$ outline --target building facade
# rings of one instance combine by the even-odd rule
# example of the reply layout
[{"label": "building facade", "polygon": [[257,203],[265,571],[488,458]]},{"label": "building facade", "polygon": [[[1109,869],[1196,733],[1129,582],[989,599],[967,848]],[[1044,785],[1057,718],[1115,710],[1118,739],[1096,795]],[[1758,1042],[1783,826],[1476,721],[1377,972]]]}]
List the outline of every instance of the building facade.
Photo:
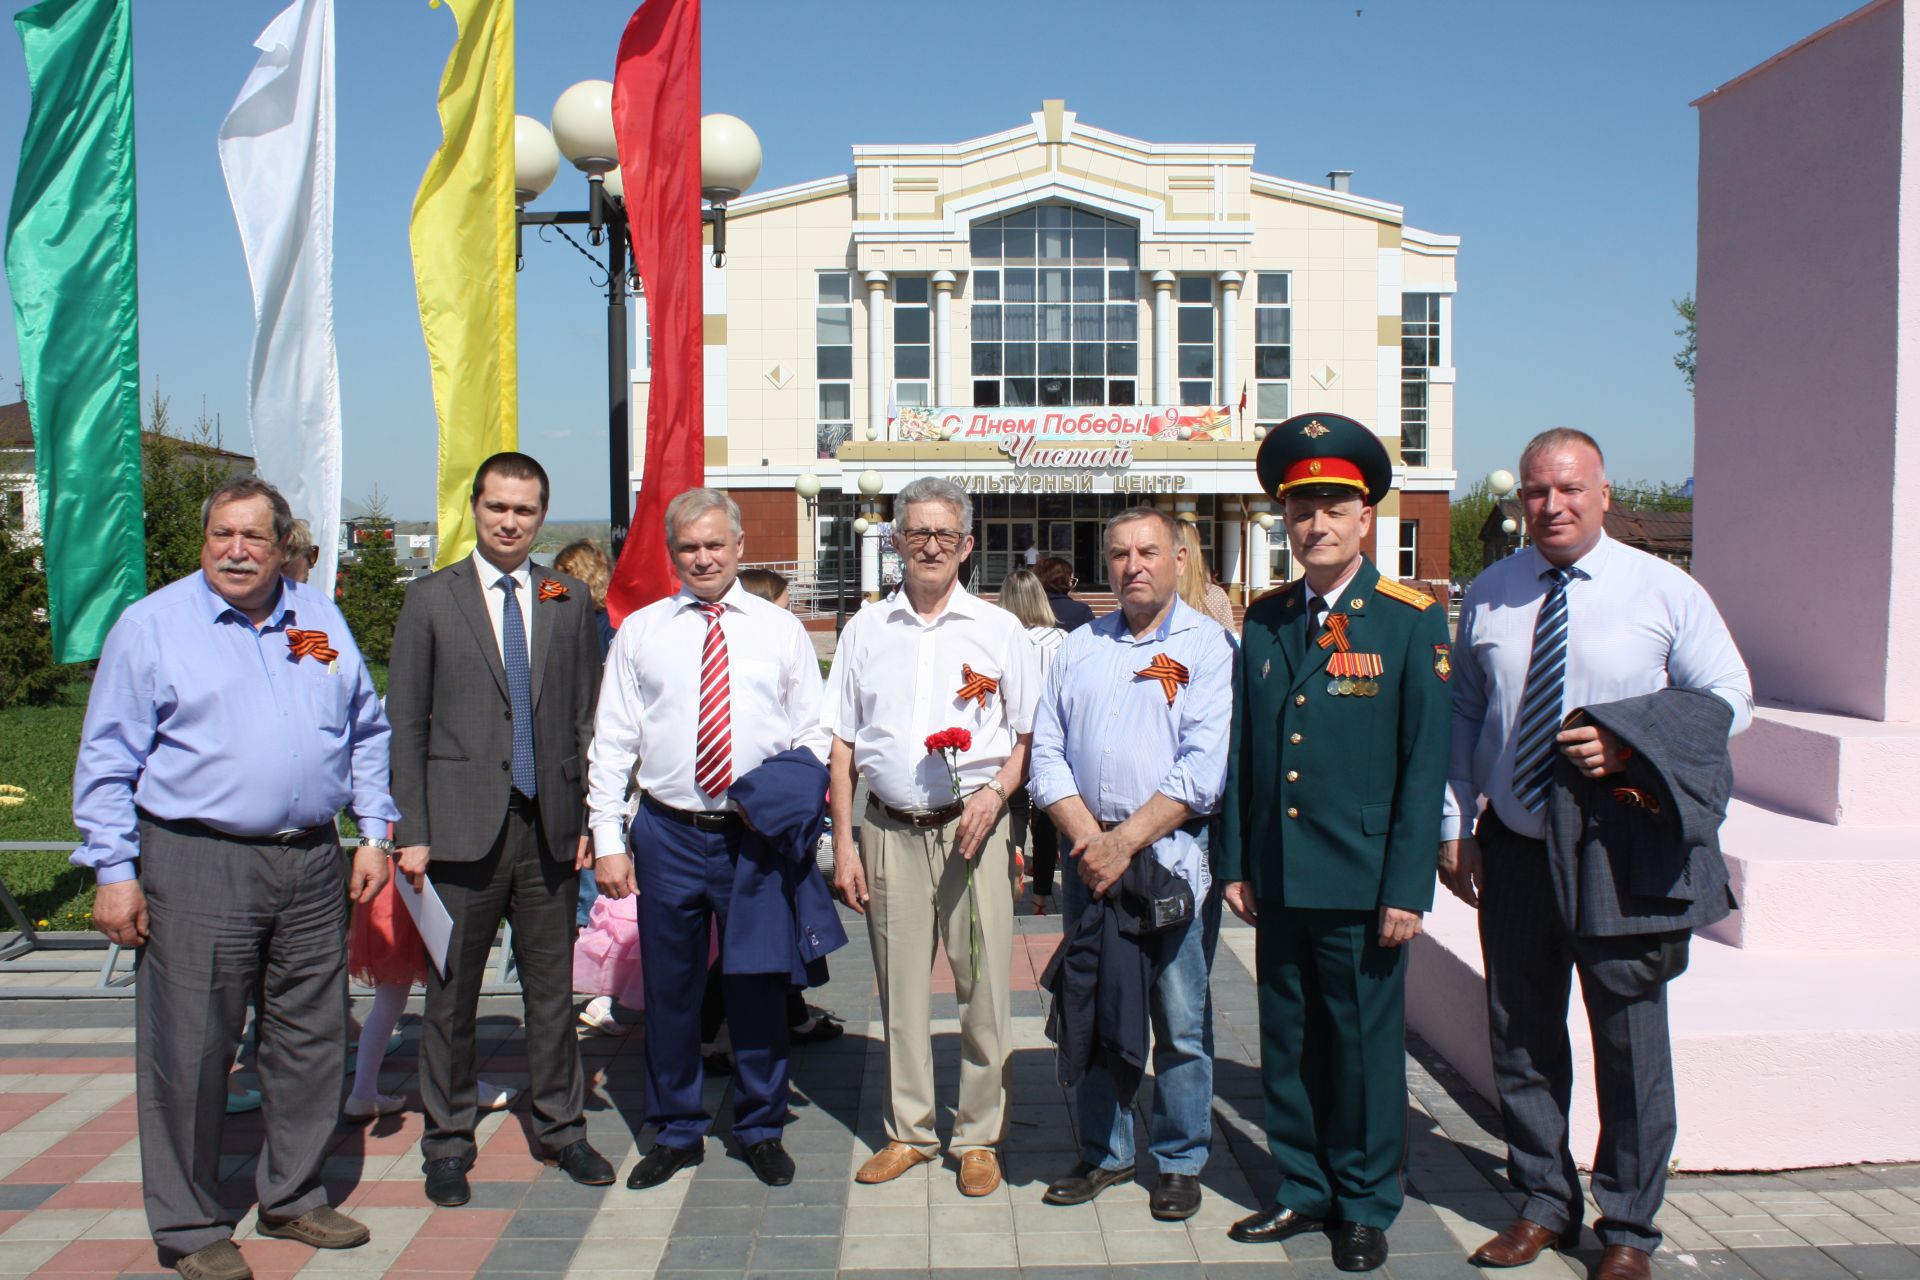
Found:
[{"label": "building facade", "polygon": [[[1342,172],[1323,187],[1259,174],[1251,145],[1150,143],[1091,128],[1051,100],[1024,125],[953,145],[855,145],[850,173],[747,197],[729,206],[726,266],[706,269],[706,456],[709,481],[741,502],[753,561],[820,561],[823,577],[856,558],[867,590],[878,586],[880,529],[892,494],[920,474],[952,476],[976,496],[975,585],[991,590],[1030,546],[1069,559],[1087,588],[1105,586],[1098,539],[1104,519],[1126,506],[1150,501],[1194,520],[1215,571],[1241,598],[1294,576],[1284,542],[1254,475],[1256,443],[1272,423],[1313,409],[1346,414],[1376,428],[1395,460],[1395,486],[1377,520],[1373,551],[1384,572],[1405,579],[1446,579],[1453,448],[1452,306],[1459,239],[1408,227],[1401,207],[1350,193]],[[794,485],[809,472],[822,483],[810,516]],[[856,510],[873,517],[857,554],[848,544]],[[632,456],[644,457],[642,411]]]}]

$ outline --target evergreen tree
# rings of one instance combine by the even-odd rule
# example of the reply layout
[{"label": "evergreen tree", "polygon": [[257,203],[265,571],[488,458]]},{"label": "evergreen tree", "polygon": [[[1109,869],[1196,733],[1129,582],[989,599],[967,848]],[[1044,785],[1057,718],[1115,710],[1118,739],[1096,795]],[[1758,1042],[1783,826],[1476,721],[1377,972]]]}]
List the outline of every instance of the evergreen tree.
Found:
[{"label": "evergreen tree", "polygon": [[81,671],[79,667],[58,665],[53,661],[47,607],[47,588],[39,548],[17,531],[0,527],[0,707],[50,702],[62,685]]},{"label": "evergreen tree", "polygon": [[1697,323],[1696,304],[1694,296],[1690,293],[1673,303],[1675,311],[1683,321],[1683,326],[1674,331],[1674,335],[1683,339],[1683,347],[1673,358],[1674,365],[1682,374],[1690,392],[1694,391],[1697,367]]},{"label": "evergreen tree", "polygon": [[1450,518],[1450,575],[1456,581],[1469,581],[1484,568],[1484,549],[1480,537],[1483,525],[1495,506],[1496,499],[1487,480],[1483,477],[1463,495],[1452,502]]},{"label": "evergreen tree", "polygon": [[143,493],[147,555],[147,590],[151,592],[199,569],[204,535],[201,512],[205,499],[227,479],[232,471],[223,458],[212,452],[212,428],[203,415],[194,436],[184,439],[171,433],[168,401],[156,388],[149,406],[147,430],[143,437]]},{"label": "evergreen tree", "polygon": [[386,664],[390,659],[393,636],[407,589],[393,553],[393,528],[389,525],[364,527],[352,564],[344,568],[345,580],[339,591],[338,604],[366,661]]}]

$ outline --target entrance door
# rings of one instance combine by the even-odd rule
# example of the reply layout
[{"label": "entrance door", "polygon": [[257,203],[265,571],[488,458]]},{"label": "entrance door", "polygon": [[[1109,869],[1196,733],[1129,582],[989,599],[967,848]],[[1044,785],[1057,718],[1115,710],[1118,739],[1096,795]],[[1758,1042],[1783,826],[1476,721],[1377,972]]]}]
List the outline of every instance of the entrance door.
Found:
[{"label": "entrance door", "polygon": [[1030,519],[1013,519],[992,517],[980,519],[982,546],[975,554],[977,561],[975,583],[979,591],[997,594],[1007,574],[1025,565],[1024,551],[1030,546],[1036,545],[1036,522]]}]

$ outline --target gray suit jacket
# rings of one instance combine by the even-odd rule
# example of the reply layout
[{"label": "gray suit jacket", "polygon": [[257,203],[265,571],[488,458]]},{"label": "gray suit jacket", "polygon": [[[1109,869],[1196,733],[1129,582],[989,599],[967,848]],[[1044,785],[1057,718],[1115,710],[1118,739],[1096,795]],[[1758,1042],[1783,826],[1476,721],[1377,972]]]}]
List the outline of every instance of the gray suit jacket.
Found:
[{"label": "gray suit jacket", "polygon": [[1670,687],[1647,695],[1582,708],[1579,715],[1614,734],[1633,751],[1623,773],[1600,779],[1585,778],[1563,757],[1558,760],[1549,799],[1547,842],[1556,898],[1562,920],[1581,938],[1674,932],[1708,925],[1726,916],[1734,904],[1718,833],[1730,800],[1734,780],[1727,741],[1732,712],[1727,703],[1713,693]]},{"label": "gray suit jacket", "polygon": [[[512,723],[505,673],[472,559],[465,558],[411,585],[395,629],[386,710],[392,725],[392,791],[401,816],[392,836],[398,846],[429,845],[436,861],[472,861],[487,855],[504,825],[511,791]],[[551,857],[571,861],[584,826],[586,758],[592,735],[602,665],[600,640],[592,596],[583,582],[530,565],[535,614],[530,655],[539,810]],[[555,579],[568,590],[564,599],[539,600],[540,582]]]}]

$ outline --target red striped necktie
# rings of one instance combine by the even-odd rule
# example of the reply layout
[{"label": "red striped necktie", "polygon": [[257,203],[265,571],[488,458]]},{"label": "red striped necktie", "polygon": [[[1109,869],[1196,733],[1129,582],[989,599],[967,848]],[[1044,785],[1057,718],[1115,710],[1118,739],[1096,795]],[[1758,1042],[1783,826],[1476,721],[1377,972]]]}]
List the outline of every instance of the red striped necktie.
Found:
[{"label": "red striped necktie", "polygon": [[726,637],[720,622],[726,608],[723,604],[702,602],[696,606],[707,615],[708,621],[702,652],[702,666],[696,736],[695,783],[709,797],[718,797],[726,791],[732,780],[729,662]]}]

